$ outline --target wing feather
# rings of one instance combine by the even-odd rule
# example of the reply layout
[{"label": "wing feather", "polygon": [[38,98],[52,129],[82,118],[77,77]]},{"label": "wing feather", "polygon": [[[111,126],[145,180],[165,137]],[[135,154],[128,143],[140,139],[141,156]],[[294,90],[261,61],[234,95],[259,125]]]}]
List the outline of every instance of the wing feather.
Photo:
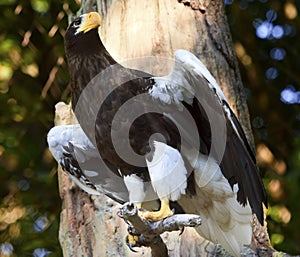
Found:
[{"label": "wing feather", "polygon": [[[194,116],[197,124],[200,137],[200,141],[206,143],[206,148],[219,163],[223,174],[230,184],[233,190],[234,185],[238,184],[237,200],[240,204],[245,205],[249,202],[253,212],[256,214],[261,224],[263,224],[263,203],[267,206],[266,194],[256,163],[255,156],[236,117],[230,108],[227,100],[218,84],[202,62],[191,53],[185,50],[177,50],[175,54],[175,64],[171,73],[164,77],[154,77],[155,85],[149,92],[155,99],[159,99],[163,102],[168,99],[166,103],[170,104],[170,102],[175,104],[183,100],[188,109]],[[214,142],[213,126],[220,129],[216,131],[225,137],[224,152],[219,149],[220,142]],[[206,117],[202,114],[206,111]],[[208,130],[211,130],[210,134]]]},{"label": "wing feather", "polygon": [[123,203],[128,201],[128,192],[123,179],[116,168],[107,163],[103,163],[98,151],[84,133],[79,124],[74,125],[68,125],[56,126],[50,130],[47,137],[49,148],[54,157],[75,183],[85,191],[91,194],[96,194],[103,193],[119,203]]}]

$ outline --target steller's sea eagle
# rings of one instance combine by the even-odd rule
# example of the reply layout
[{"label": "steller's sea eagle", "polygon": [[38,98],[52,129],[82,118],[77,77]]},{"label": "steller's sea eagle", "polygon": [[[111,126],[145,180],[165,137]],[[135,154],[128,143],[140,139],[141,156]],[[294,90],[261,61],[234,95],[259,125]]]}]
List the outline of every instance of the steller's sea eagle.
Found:
[{"label": "steller's sea eagle", "polygon": [[144,217],[151,220],[160,220],[173,214],[169,205],[174,202],[187,213],[200,215],[203,222],[196,230],[204,237],[213,242],[219,243],[233,255],[238,256],[242,245],[251,243],[252,231],[251,227],[252,213],[256,215],[262,225],[264,220],[263,205],[267,206],[266,193],[256,163],[255,156],[236,117],[232,111],[222,91],[215,80],[200,60],[187,50],[176,50],[174,68],[168,76],[157,77],[145,72],[127,68],[116,62],[105,48],[97,32],[102,20],[97,12],[90,12],[75,19],[67,29],[65,37],[65,48],[70,72],[72,93],[72,108],[80,125],[57,126],[48,133],[49,147],[55,158],[62,167],[81,188],[92,194],[103,193],[121,203],[128,201],[140,205],[148,201],[160,200],[159,210],[148,210],[143,213]]}]

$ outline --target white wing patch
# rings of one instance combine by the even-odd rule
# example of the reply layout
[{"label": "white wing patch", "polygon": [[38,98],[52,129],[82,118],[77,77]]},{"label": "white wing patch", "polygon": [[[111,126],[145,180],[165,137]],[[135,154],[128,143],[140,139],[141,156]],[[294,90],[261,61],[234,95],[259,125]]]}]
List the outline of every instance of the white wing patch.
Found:
[{"label": "white wing patch", "polygon": [[69,142],[72,142],[74,146],[80,148],[85,151],[84,155],[79,152],[76,156],[77,157],[77,161],[82,162],[93,157],[97,157],[97,150],[84,133],[81,128],[79,124],[69,125],[56,126],[51,129],[48,134],[47,138],[49,149],[53,155],[53,156],[58,163],[63,156],[63,148],[68,145]]},{"label": "white wing patch", "polygon": [[175,61],[177,61],[183,65],[184,66],[186,70],[190,71],[191,73],[195,73],[201,76],[207,80],[209,87],[215,91],[220,100],[223,100],[227,102],[227,100],[220,87],[217,83],[215,79],[207,69],[203,63],[194,55],[190,52],[186,50],[180,49],[175,52]]},{"label": "white wing patch", "polygon": [[166,198],[170,200],[175,201],[179,199],[181,194],[185,194],[185,190],[187,186],[187,171],[185,167],[184,162],[181,155],[178,150],[171,147],[164,143],[160,142],[154,141],[155,151],[152,159],[150,162],[146,157],[146,161],[150,176],[152,185],[154,190],[157,194],[160,199]]},{"label": "white wing patch", "polygon": [[[155,82],[155,86],[152,87],[149,91],[149,92],[154,99],[158,99],[163,102],[167,104],[171,104],[171,102],[175,102],[177,104],[181,103],[184,100],[190,99],[187,97],[185,97],[184,92],[185,94],[184,89],[181,85],[177,84],[172,76],[168,76],[164,77],[154,77]],[[193,98],[193,94],[187,94],[187,96],[190,95],[192,99]]]},{"label": "white wing patch", "polygon": [[149,88],[149,93],[154,99],[158,99],[163,102],[167,104],[174,103],[178,104],[183,101],[189,104],[191,104],[194,98],[195,90],[193,83],[189,83],[194,76],[202,78],[197,81],[197,87],[202,87],[200,86],[208,87],[214,91],[221,102],[227,100],[223,93],[221,89],[214,78],[201,61],[194,55],[188,51],[180,49],[175,52],[175,62],[174,67],[171,73],[166,76],[160,77],[153,77],[155,84],[150,90]]},{"label": "white wing patch", "polygon": [[53,127],[49,132],[47,138],[49,149],[57,162],[62,164],[66,158],[66,150],[72,143],[72,150],[77,163],[78,163],[78,167],[72,167],[71,171],[66,170],[67,173],[72,180],[82,189],[88,193],[99,195],[101,192],[120,202],[124,202],[128,201],[128,193],[122,177],[117,175],[109,169],[102,169],[103,163],[96,147],[90,141],[78,123],[74,125],[65,125]]}]

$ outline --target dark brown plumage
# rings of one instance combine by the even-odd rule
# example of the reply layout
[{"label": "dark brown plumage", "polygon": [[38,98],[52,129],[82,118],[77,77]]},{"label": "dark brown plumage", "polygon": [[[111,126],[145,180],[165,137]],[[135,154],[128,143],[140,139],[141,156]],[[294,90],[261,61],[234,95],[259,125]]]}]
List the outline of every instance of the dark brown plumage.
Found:
[{"label": "dark brown plumage", "polygon": [[[158,97],[154,97],[149,93],[157,81],[150,74],[126,68],[117,63],[106,50],[99,37],[98,30],[100,23],[96,15],[92,17],[98,22],[91,22],[88,27],[80,32],[78,23],[82,25],[82,16],[74,20],[68,28],[65,38],[65,47],[71,76],[72,98],[72,107],[83,129],[92,142],[96,142],[97,148],[105,163],[116,168],[122,177],[135,174],[144,181],[150,180],[147,160],[151,162],[157,146],[152,142],[162,140],[165,144],[180,152],[183,146],[187,148],[194,146],[193,139],[181,135],[177,127],[176,121],[172,120],[172,114],[176,108],[176,104],[171,102],[167,104]],[[249,202],[252,210],[257,216],[261,224],[263,224],[263,203],[267,206],[266,194],[256,165],[255,157],[249,145],[238,121],[226,101],[220,102],[217,98],[217,93],[212,91],[210,98],[223,108],[221,114],[225,116],[226,128],[226,148],[220,166],[222,173],[232,188],[237,184],[238,188],[236,199],[243,207]],[[204,107],[194,98],[191,104],[182,100],[183,104],[195,121],[200,139],[200,145],[199,152],[205,156],[212,152],[216,154],[218,149],[212,143],[211,125]],[[120,147],[125,146],[127,138],[122,136],[123,131],[129,128],[128,136],[130,145],[136,154],[146,157],[141,165],[135,165],[128,162],[119,156],[112,142],[112,132],[119,136],[116,141]],[[146,102],[135,100],[139,105],[139,112],[144,113],[128,125],[128,117],[134,116],[136,109],[132,109],[116,120],[114,118],[121,107],[130,100],[140,95],[145,95]],[[188,178],[187,192],[193,193],[193,199],[197,199],[197,188],[195,179]],[[88,85],[95,88],[95,93],[89,98],[83,94]],[[157,113],[151,111],[146,103],[152,103],[161,112]],[[160,133],[164,138],[149,139],[154,133]],[[99,106],[91,106],[91,102],[96,103],[93,98],[99,97]],[[183,155],[185,166],[189,167],[188,157]],[[84,112],[78,112],[78,103],[85,108]],[[200,83],[211,83],[200,76]],[[96,117],[95,124],[89,124],[92,116]],[[188,206],[190,200],[185,200],[183,207]],[[85,23],[90,16],[84,16]],[[127,153],[126,146],[122,152]],[[115,125],[111,126],[114,119]],[[206,197],[206,191],[202,194]]]},{"label": "dark brown plumage", "polygon": [[[116,89],[112,91],[102,103],[99,109],[95,126],[97,146],[102,158],[107,162],[119,168],[122,174],[126,175],[136,173],[140,176],[149,180],[146,168],[136,167],[127,163],[119,157],[115,150],[110,136],[111,132],[111,123],[120,107],[130,99],[138,95],[146,92],[153,85],[153,80],[150,79],[151,75],[140,71],[125,68],[117,63],[107,51],[99,38],[97,29],[93,29],[85,33],[81,33],[74,37],[75,31],[71,24],[65,36],[65,47],[71,76],[72,96],[72,107],[76,114],[76,107],[79,98],[82,92],[90,82],[94,78],[103,71],[113,67],[112,75],[104,81],[99,82],[108,89],[116,84],[119,85]],[[179,147],[180,136],[178,135],[176,127],[170,126],[171,122],[165,121],[168,119],[160,114],[147,113],[136,120],[130,126],[130,143],[136,153],[143,156],[151,152],[151,147],[149,144],[149,138],[154,133],[161,133],[168,139],[168,143],[173,145]],[[126,121],[120,121],[115,127],[122,129],[122,127],[127,126]],[[77,117],[83,124],[85,119],[90,117]],[[90,102],[89,99],[85,99],[86,106],[88,107]],[[154,104],[162,104],[157,101],[153,101]],[[129,81],[122,84],[122,81]],[[122,145],[121,138],[119,144]],[[145,161],[144,167],[147,165]],[[86,132],[89,135],[88,129]]]}]

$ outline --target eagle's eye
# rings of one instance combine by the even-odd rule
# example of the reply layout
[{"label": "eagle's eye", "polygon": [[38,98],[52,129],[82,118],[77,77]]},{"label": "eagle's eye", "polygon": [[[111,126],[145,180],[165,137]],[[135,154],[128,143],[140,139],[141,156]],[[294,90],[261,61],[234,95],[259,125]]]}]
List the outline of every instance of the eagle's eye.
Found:
[{"label": "eagle's eye", "polygon": [[81,23],[81,19],[76,19],[73,24],[74,27],[79,27]]}]

